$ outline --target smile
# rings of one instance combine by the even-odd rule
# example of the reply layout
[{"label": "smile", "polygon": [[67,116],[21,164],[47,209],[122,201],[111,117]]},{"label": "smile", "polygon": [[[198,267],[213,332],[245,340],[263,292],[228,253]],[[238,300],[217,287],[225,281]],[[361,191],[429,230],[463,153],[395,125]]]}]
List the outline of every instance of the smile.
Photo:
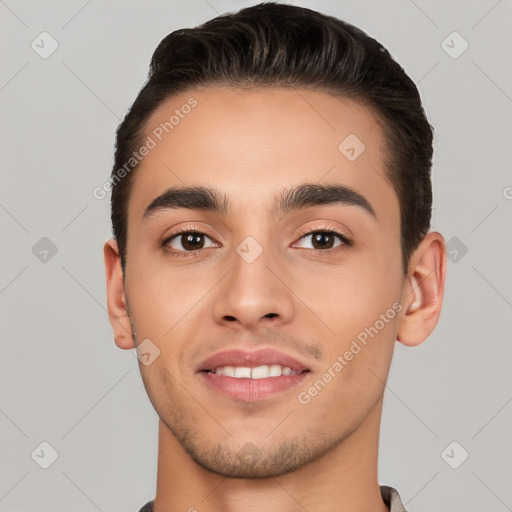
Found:
[{"label": "smile", "polygon": [[210,370],[209,373],[213,373],[217,375],[222,375],[239,379],[261,379],[293,375],[300,373],[290,368],[290,367],[274,364],[272,365],[263,365],[251,368],[251,367],[236,366],[238,367],[230,366],[226,366],[218,367],[213,370]]}]

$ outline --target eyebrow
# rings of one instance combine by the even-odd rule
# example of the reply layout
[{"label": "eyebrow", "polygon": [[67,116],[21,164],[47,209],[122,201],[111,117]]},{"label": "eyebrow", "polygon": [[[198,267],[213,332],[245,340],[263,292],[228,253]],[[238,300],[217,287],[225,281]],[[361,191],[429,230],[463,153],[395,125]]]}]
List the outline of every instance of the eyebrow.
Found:
[{"label": "eyebrow", "polygon": [[[292,211],[312,206],[327,205],[357,206],[377,220],[376,214],[371,204],[364,196],[347,186],[339,185],[302,184],[293,188],[283,190],[274,197],[274,203],[270,214],[276,217],[281,217]],[[168,189],[154,199],[146,208],[143,215],[143,221],[151,217],[158,212],[163,210],[184,208],[189,209],[195,209],[222,214],[230,213],[229,201],[226,195],[211,187],[197,186],[199,187],[173,187]]]}]

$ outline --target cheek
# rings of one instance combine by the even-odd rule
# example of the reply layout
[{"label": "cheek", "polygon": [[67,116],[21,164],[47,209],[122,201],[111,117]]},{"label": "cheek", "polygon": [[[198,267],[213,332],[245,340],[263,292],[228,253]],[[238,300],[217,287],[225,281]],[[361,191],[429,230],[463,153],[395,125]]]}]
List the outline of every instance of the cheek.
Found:
[{"label": "cheek", "polygon": [[[302,282],[302,290],[297,292],[311,308],[322,322],[318,322],[321,328],[325,323],[329,328],[329,334],[322,341],[326,350],[325,368],[321,369],[337,376],[331,380],[334,384],[329,386],[335,393],[329,398],[342,405],[348,400],[366,397],[370,400],[382,391],[382,385],[378,378],[384,379],[394,347],[402,307],[399,301],[402,287],[401,262],[392,256],[382,253],[377,257],[369,258],[365,255],[353,260],[353,265],[337,268],[319,267],[315,269],[315,281]],[[325,380],[330,380],[329,375],[325,375]]]},{"label": "cheek", "polygon": [[144,328],[149,333],[162,337],[183,320],[189,314],[193,314],[194,306],[208,290],[208,284],[203,277],[204,272],[196,272],[188,268],[173,268],[156,258],[147,257],[143,265],[137,265],[137,260],[132,260],[132,267],[127,269],[126,289],[133,318],[139,329]]},{"label": "cheek", "polygon": [[[297,294],[328,327],[334,337],[344,340],[355,336],[365,328],[373,325],[389,310],[387,320],[394,320],[396,305],[400,298],[402,288],[401,261],[393,257],[369,258],[365,253],[360,256],[352,257],[349,263],[340,266],[312,265],[308,268],[296,269],[295,290]],[[315,276],[305,280],[304,276]]]},{"label": "cheek", "polygon": [[204,326],[205,308],[208,304],[208,292],[214,287],[217,273],[206,268],[193,270],[189,267],[175,268],[156,258],[152,259],[148,256],[144,265],[137,265],[137,260],[132,258],[132,267],[127,269],[126,291],[138,344],[146,339],[150,340],[160,349],[160,355],[153,366],[140,368],[150,375],[152,370],[159,370],[161,379],[166,377],[163,373],[166,369],[173,375],[184,372],[185,357],[190,347],[190,342]]},{"label": "cheek", "polygon": [[374,406],[383,392],[393,352],[398,322],[398,312],[391,307],[382,309],[383,313],[376,313],[381,309],[357,311],[351,316],[347,313],[343,313],[343,319],[336,326],[336,336],[329,345],[329,354],[326,358],[325,366],[319,370],[301,398],[304,399],[310,397],[315,413],[325,425],[335,429],[342,424],[348,425],[355,424],[362,420]]}]

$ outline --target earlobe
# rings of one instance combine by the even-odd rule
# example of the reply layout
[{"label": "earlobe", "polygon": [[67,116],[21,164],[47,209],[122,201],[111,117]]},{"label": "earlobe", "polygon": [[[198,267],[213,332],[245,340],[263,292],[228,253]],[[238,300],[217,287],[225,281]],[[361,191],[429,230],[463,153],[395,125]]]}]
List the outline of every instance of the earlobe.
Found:
[{"label": "earlobe", "polygon": [[411,264],[403,295],[404,314],[400,322],[397,337],[398,341],[408,346],[414,346],[420,344],[431,334],[438,322],[440,316],[444,292],[446,273],[446,253],[444,237],[439,233],[430,231],[424,238],[411,257]]},{"label": "earlobe", "polygon": [[104,246],[104,257],[106,276],[107,302],[109,318],[114,334],[114,339],[117,346],[122,349],[129,349],[134,348],[135,344],[133,339],[129,317],[126,303],[125,290],[120,257],[117,242],[113,239],[109,239]]}]

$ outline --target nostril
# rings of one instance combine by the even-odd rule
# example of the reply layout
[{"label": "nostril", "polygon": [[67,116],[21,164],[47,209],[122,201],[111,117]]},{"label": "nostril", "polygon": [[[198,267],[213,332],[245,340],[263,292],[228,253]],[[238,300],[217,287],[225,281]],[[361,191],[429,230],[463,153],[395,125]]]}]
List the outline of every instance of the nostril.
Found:
[{"label": "nostril", "polygon": [[279,316],[275,313],[270,313],[266,315],[265,316],[265,317],[272,318],[276,316]]}]

